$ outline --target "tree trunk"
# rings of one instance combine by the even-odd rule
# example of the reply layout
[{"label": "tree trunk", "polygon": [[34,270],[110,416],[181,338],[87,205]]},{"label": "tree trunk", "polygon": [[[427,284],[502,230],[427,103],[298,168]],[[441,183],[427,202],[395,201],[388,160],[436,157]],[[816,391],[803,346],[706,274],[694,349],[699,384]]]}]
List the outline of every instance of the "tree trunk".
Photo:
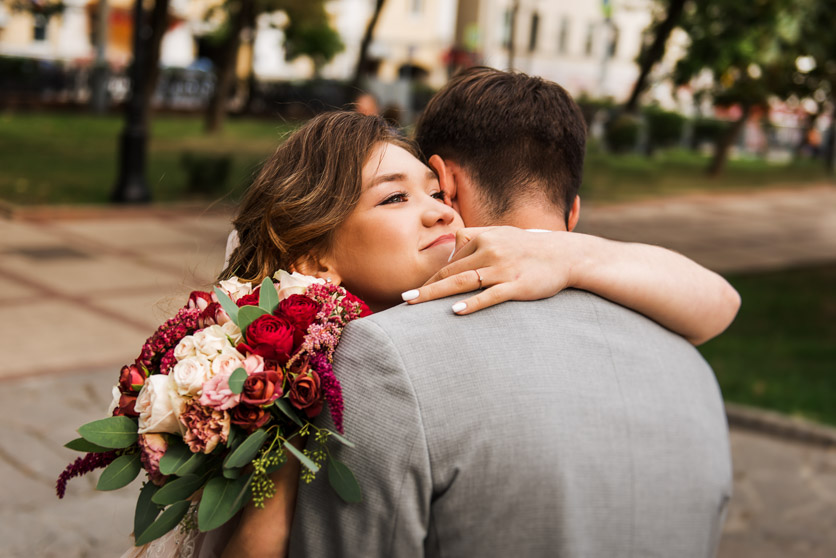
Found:
[{"label": "tree trunk", "polygon": [[714,156],[707,172],[709,176],[715,177],[721,174],[725,167],[728,157],[729,150],[738,137],[743,127],[751,112],[751,105],[742,105],[742,113],[739,119],[733,123],[721,138],[716,142]]},{"label": "tree trunk", "polygon": [[516,31],[517,15],[519,11],[519,0],[514,0],[510,9],[509,26],[508,57],[508,71],[513,71],[514,67],[515,50],[516,42]]},{"label": "tree trunk", "polygon": [[624,107],[624,112],[633,113],[637,111],[639,99],[646,87],[649,75],[653,67],[664,55],[667,41],[672,31],[678,22],[686,0],[670,0],[665,20],[661,22],[657,28],[653,43],[647,48],[642,50],[639,57],[640,72],[629,98]]},{"label": "tree trunk", "polygon": [[242,33],[245,27],[254,25],[255,16],[254,5],[254,0],[242,0],[231,4],[229,17],[230,21],[229,34],[226,38],[222,47],[215,74],[216,79],[215,87],[207,108],[205,123],[205,133],[214,134],[221,130],[226,116],[226,104],[235,82],[236,74],[236,68]]},{"label": "tree trunk", "polygon": [[825,147],[826,151],[824,155],[824,159],[827,171],[832,175],[836,174],[836,107],[835,105],[831,115],[831,123],[827,133],[827,137],[823,143],[823,147]]},{"label": "tree trunk", "polygon": [[366,67],[368,62],[368,49],[373,37],[375,28],[379,19],[380,14],[385,3],[385,0],[376,0],[375,9],[369,21],[360,45],[360,49],[354,75],[351,82],[351,86],[355,88],[359,88]]},{"label": "tree trunk", "polygon": [[155,0],[149,23],[150,31],[150,36],[144,39],[144,48],[147,54],[142,71],[144,77],[141,95],[143,109],[144,124],[147,126],[150,119],[151,105],[153,97],[159,77],[159,63],[161,48],[161,43],[168,26],[168,16],[169,0]]}]

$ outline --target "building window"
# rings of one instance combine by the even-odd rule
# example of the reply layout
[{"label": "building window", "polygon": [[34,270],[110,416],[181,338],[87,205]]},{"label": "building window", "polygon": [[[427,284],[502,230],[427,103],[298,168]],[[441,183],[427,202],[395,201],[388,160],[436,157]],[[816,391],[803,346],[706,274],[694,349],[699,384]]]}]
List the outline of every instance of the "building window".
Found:
[{"label": "building window", "polygon": [[537,47],[538,34],[539,28],[540,18],[539,14],[535,12],[532,16],[531,20],[530,37],[528,48],[529,52],[535,51]]},{"label": "building window", "polygon": [[587,31],[585,44],[584,51],[587,56],[592,56],[594,51],[595,27],[595,23],[589,23],[587,27]]},{"label": "building window", "polygon": [[558,40],[558,52],[561,54],[565,54],[568,52],[569,30],[569,26],[570,22],[568,17],[564,16],[561,21],[561,22]]},{"label": "building window", "polygon": [[610,36],[609,34],[610,41],[608,47],[608,53],[611,58],[616,56],[619,39],[620,34],[619,29],[616,25],[610,23]]},{"label": "building window", "polygon": [[507,9],[504,14],[503,22],[502,26],[501,37],[503,48],[510,49],[511,33],[511,27],[513,18],[513,14],[512,9]]},{"label": "building window", "polygon": [[33,37],[35,41],[45,41],[48,22],[47,17],[42,14],[35,14],[34,16]]},{"label": "building window", "polygon": [[410,5],[411,3],[411,13],[414,15],[422,15],[424,8],[424,0],[411,0]]}]

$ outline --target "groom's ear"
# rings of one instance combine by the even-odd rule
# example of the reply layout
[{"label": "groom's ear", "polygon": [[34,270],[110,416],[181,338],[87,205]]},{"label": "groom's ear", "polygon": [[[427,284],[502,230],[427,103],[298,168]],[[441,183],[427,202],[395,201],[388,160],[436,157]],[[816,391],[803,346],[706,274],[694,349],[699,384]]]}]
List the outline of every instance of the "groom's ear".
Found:
[{"label": "groom's ear", "polygon": [[435,154],[430,157],[428,161],[429,166],[435,171],[439,178],[439,183],[441,188],[447,195],[447,199],[452,207],[458,211],[457,202],[457,186],[453,171],[450,166],[439,155]]},{"label": "groom's ear", "polygon": [[576,226],[579,220],[580,212],[580,197],[576,196],[569,214],[567,222],[567,230],[571,232]]},{"label": "groom's ear", "polygon": [[330,257],[326,255],[324,256],[310,254],[300,258],[289,267],[291,272],[295,271],[305,275],[311,276],[326,280],[331,283],[337,285],[341,284],[341,277],[337,272]]}]

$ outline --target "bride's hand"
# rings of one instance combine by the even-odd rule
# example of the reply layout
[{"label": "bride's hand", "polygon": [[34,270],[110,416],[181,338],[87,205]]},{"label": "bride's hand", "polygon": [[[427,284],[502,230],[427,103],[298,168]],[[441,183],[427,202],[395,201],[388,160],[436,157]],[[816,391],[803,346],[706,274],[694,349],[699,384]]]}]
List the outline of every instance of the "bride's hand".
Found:
[{"label": "bride's hand", "polygon": [[[411,304],[442,298],[483,288],[480,292],[457,303],[454,307],[456,314],[465,315],[510,300],[535,300],[553,296],[565,288],[573,286],[573,265],[579,256],[575,233],[562,232],[540,233],[506,226],[502,227],[462,228],[456,233],[456,247],[450,262],[417,290],[418,296],[407,301]],[[561,245],[561,252],[565,251],[565,257],[554,258],[556,245]]]}]

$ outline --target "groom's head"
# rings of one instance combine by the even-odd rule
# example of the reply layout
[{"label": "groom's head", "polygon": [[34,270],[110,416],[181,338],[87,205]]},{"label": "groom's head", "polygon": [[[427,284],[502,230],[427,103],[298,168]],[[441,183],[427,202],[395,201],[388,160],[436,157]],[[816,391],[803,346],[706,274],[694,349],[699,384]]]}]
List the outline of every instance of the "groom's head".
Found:
[{"label": "groom's head", "polygon": [[434,156],[431,162],[444,180],[455,185],[459,209],[468,227],[495,224],[519,224],[534,210],[560,216],[567,228],[573,228],[578,206],[576,199],[581,180],[585,150],[586,126],[580,110],[569,94],[559,85],[540,78],[478,66],[459,74],[432,98],[417,124],[416,139],[425,156]]}]

